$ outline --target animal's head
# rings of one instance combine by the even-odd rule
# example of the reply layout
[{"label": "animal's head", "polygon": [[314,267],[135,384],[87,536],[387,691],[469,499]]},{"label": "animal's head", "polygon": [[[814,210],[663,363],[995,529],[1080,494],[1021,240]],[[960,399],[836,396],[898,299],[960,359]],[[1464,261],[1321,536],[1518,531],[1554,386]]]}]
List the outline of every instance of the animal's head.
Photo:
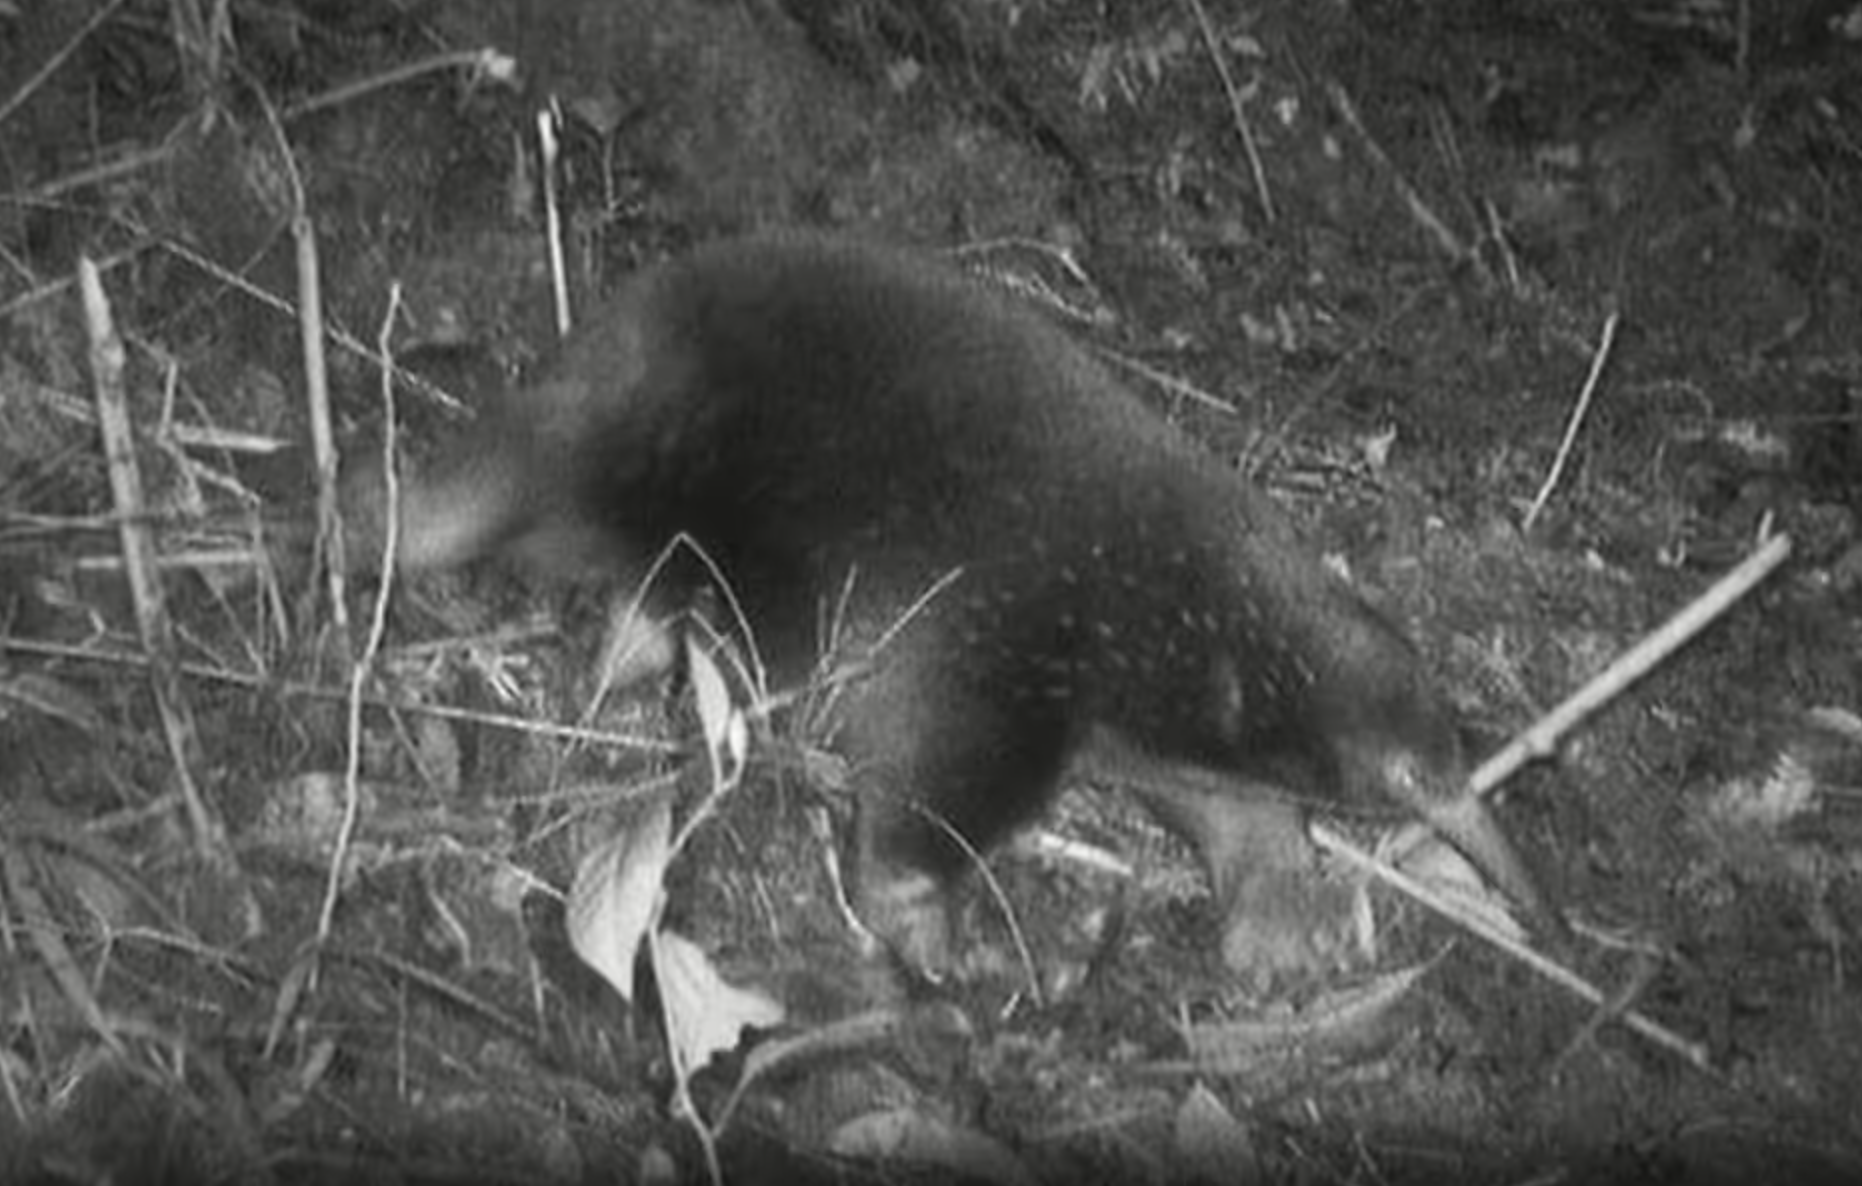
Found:
[{"label": "animal's head", "polygon": [[363,570],[378,568],[385,553],[391,508],[395,523],[394,564],[403,571],[443,570],[497,554],[545,575],[570,581],[612,578],[620,549],[577,501],[578,478],[586,462],[573,445],[585,427],[586,385],[564,379],[505,395],[465,436],[451,443],[433,465],[400,468],[392,493],[380,457],[367,451],[346,468],[340,491],[349,560]]},{"label": "animal's head", "polygon": [[1302,709],[1322,766],[1329,767],[1333,793],[1361,807],[1392,803],[1425,815],[1435,804],[1458,797],[1465,783],[1466,767],[1457,718],[1409,641],[1381,616],[1341,586],[1334,597],[1310,606],[1288,643],[1305,685]]},{"label": "animal's head", "polygon": [[1315,670],[1315,707],[1343,793],[1359,802],[1383,800],[1408,808],[1454,846],[1515,903],[1553,931],[1561,927],[1556,912],[1489,805],[1468,789],[1468,772],[1457,717],[1410,645],[1393,627],[1365,606],[1333,627]]}]

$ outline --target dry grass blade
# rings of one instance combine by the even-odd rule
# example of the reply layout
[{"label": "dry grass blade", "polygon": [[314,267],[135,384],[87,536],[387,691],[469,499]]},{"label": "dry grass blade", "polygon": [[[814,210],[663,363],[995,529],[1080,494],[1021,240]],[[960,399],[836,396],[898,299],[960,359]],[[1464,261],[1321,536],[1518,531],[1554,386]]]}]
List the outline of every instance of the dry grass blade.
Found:
[{"label": "dry grass blade", "polygon": [[31,852],[0,835],[0,883],[5,889],[5,903],[16,916],[21,927],[71,1007],[115,1054],[124,1054],[122,1042],[90,987],[34,879]]},{"label": "dry grass blade", "polygon": [[217,864],[231,864],[224,826],[194,780],[193,772],[201,767],[198,732],[173,662],[173,632],[156,572],[155,554],[135,451],[124,380],[125,354],[96,265],[87,258],[79,260],[79,278],[89,342],[93,384],[131,593],[141,640],[151,659],[151,672],[158,710],[198,850],[207,859]]},{"label": "dry grass blade", "polygon": [[32,97],[61,66],[75,54],[79,47],[121,7],[125,0],[111,0],[98,8],[72,36],[66,44],[48,56],[40,68],[0,105],[0,124],[4,122]]},{"label": "dry grass blade", "polygon": [[1382,975],[1364,985],[1328,993],[1297,1012],[1262,1017],[1180,1025],[1180,1031],[1190,1056],[1186,1071],[1197,1074],[1235,1075],[1278,1062],[1300,1062],[1319,1052],[1369,1044],[1379,1027],[1433,964],[1431,962]]},{"label": "dry grass blade", "polygon": [[1200,0],[1187,0],[1197,20],[1203,42],[1222,84],[1237,133],[1242,141],[1264,220],[1271,225],[1279,219],[1256,138],[1246,112],[1245,97],[1229,69],[1223,47],[1206,10]]},{"label": "dry grass blade", "polygon": [[1585,422],[1604,369],[1611,356],[1620,320],[1620,312],[1613,310],[1607,318],[1584,383],[1549,472],[1523,520],[1522,531],[1530,533],[1558,485],[1568,463],[1580,430]]},{"label": "dry grass blade", "polygon": [[37,672],[19,672],[0,680],[0,701],[8,701],[25,706],[52,718],[64,721],[93,736],[104,729],[103,718],[90,698],[62,681]]},{"label": "dry grass blade", "polygon": [[1426,202],[1364,123],[1350,93],[1338,82],[1328,79],[1326,89],[1335,109],[1353,131],[1373,160],[1388,176],[1414,222],[1432,239],[1447,257],[1458,262],[1467,261],[1479,266],[1478,257]]},{"label": "dry grass blade", "polygon": [[[644,753],[679,755],[687,753],[688,745],[657,737],[539,721],[516,715],[422,703],[406,699],[370,694],[360,700],[366,706],[500,729],[581,745],[607,746]],[[279,696],[348,701],[351,690],[290,681],[277,681],[262,675],[182,662],[175,668],[186,677],[232,686],[267,690]],[[145,655],[95,650],[67,644],[0,636],[0,648],[21,654],[134,667],[150,667],[153,661]]]}]

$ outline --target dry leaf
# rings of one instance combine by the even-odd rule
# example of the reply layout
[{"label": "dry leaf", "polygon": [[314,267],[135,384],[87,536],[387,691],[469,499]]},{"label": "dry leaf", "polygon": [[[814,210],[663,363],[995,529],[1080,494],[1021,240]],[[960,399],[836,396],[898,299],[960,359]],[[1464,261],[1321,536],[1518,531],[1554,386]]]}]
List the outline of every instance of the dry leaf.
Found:
[{"label": "dry leaf", "polygon": [[671,931],[660,934],[655,945],[657,978],[666,1017],[669,1040],[681,1056],[678,1063],[689,1075],[704,1067],[716,1054],[728,1052],[740,1043],[745,1029],[770,1029],[782,1023],[785,1015],[781,1003],[758,991],[736,987],[723,980],[703,950],[689,940]]},{"label": "dry leaf", "polygon": [[1431,965],[1424,964],[1380,976],[1366,984],[1349,989],[1326,993],[1304,1008],[1279,1012],[1272,1016],[1187,1026],[1182,1030],[1194,1069],[1218,1074],[1243,1074],[1277,1060],[1304,1059],[1369,1045],[1379,1035],[1381,1023]]},{"label": "dry leaf", "polygon": [[670,859],[671,801],[663,795],[646,807],[631,827],[623,828],[582,858],[567,901],[567,926],[570,942],[578,956],[632,1003],[634,958],[655,917],[666,867]]},{"label": "dry leaf", "polygon": [[1191,1179],[1231,1186],[1246,1186],[1264,1179],[1250,1131],[1203,1084],[1196,1084],[1184,1100],[1177,1113],[1174,1138],[1177,1152]]},{"label": "dry leaf", "polygon": [[1033,1186],[1034,1176],[1008,1148],[980,1131],[960,1128],[908,1107],[869,1114],[843,1124],[829,1140],[829,1149],[837,1155],[939,1168],[954,1177],[1009,1186]]},{"label": "dry leaf", "polygon": [[1476,919],[1494,931],[1522,944],[1527,940],[1526,930],[1515,915],[1512,903],[1493,888],[1465,857],[1451,846],[1432,835],[1409,852],[1399,864],[1400,870],[1469,917]]},{"label": "dry leaf", "polygon": [[719,785],[729,785],[741,769],[747,748],[747,728],[742,714],[732,703],[727,684],[714,659],[688,636],[687,642],[688,670],[702,727]]}]

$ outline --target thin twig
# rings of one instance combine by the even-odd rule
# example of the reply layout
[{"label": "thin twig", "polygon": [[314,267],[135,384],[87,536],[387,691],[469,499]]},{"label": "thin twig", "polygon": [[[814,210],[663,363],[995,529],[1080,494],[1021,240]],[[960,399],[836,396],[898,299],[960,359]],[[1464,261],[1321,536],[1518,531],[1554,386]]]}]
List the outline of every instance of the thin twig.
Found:
[{"label": "thin twig", "polygon": [[540,166],[544,191],[546,249],[550,265],[553,300],[558,338],[568,337],[573,324],[567,283],[561,214],[558,195],[558,145],[556,130],[562,123],[560,108],[553,102],[537,112],[537,123]]},{"label": "thin twig", "polygon": [[340,86],[281,109],[280,117],[288,121],[350,102],[378,90],[389,88],[430,73],[465,68],[476,78],[489,78],[499,81],[510,81],[516,76],[515,60],[490,48],[481,49],[450,51],[399,66],[376,75]]},{"label": "thin twig", "polygon": [[1200,0],[1186,0],[1195,15],[1203,41],[1222,84],[1237,132],[1243,144],[1265,222],[1271,225],[1277,221],[1277,214],[1256,140],[1246,113],[1244,98],[1233,77],[1209,16]]},{"label": "thin twig", "polygon": [[1104,347],[1094,347],[1094,353],[1114,365],[1128,370],[1171,395],[1187,399],[1210,410],[1232,416],[1237,413],[1234,405],[1188,381],[1163,371],[1126,354]]},{"label": "thin twig", "polygon": [[[1313,839],[1321,847],[1392,886],[1494,946],[1560,986],[1595,1005],[1607,1007],[1610,1003],[1604,993],[1575,973],[1492,926],[1488,921],[1464,910],[1423,883],[1362,850],[1345,837],[1320,823],[1312,826]],[[1631,1010],[1626,1010],[1619,1015],[1622,1022],[1637,1033],[1678,1054],[1703,1071],[1713,1071],[1704,1047]]]},{"label": "thin twig", "polygon": [[[399,532],[399,488],[394,458],[398,435],[394,383],[386,370],[381,377],[384,424],[382,445],[386,504],[384,535],[380,565],[381,576],[362,653],[353,664],[347,710],[344,814],[334,850],[316,936],[318,949],[327,944],[343,880],[343,870],[360,815],[360,778],[364,692],[385,634],[387,611],[392,591]],[[401,309],[401,289],[398,282],[392,285],[378,336],[377,346],[385,356],[390,352],[393,329]],[[340,544],[332,555],[340,555]]]},{"label": "thin twig", "polygon": [[1632,647],[1595,678],[1481,764],[1470,778],[1470,792],[1482,796],[1532,759],[1551,756],[1564,735],[1588,715],[1611,700],[1685,644],[1761,582],[1789,557],[1792,545],[1789,536],[1779,535],[1770,539],[1687,606]]},{"label": "thin twig", "polygon": [[1355,372],[1354,365],[1383,346],[1395,328],[1404,322],[1429,293],[1427,288],[1415,288],[1398,305],[1358,337],[1316,382],[1305,386],[1294,395],[1291,407],[1270,430],[1263,433],[1246,448],[1239,464],[1240,471],[1245,477],[1256,478],[1281,450],[1294,429],[1314,408],[1322,406]]},{"label": "thin twig", "polygon": [[68,1003],[112,1052],[125,1053],[118,1030],[101,1006],[89,981],[65,939],[65,932],[33,880],[33,866],[25,849],[10,842],[9,836],[0,836],[0,905],[5,905],[6,941],[11,963],[13,935],[16,931],[23,933]]},{"label": "thin twig", "polygon": [[[450,413],[464,413],[467,407],[457,399],[417,374],[399,367],[392,359],[385,358],[341,327],[330,327],[326,322],[325,337],[347,352],[393,374],[398,383],[432,400]],[[252,283],[248,279],[204,256],[178,241],[165,239],[159,243],[162,248],[257,302],[287,316],[296,317],[296,309],[292,302]]]},{"label": "thin twig", "polygon": [[[559,724],[510,715],[406,701],[373,694],[364,700],[370,707],[466,724],[505,729],[551,740],[612,747],[670,755],[686,754],[691,747],[657,738]],[[348,690],[287,681],[277,681],[260,674],[244,673],[183,662],[175,665],[179,675],[283,696],[342,701],[350,695]],[[147,655],[90,649],[80,646],[0,635],[0,650],[80,662],[90,662],[147,669],[153,662]]]},{"label": "thin twig", "polygon": [[[324,561],[332,623],[348,654],[349,626],[346,601],[347,567],[338,508],[338,458],[332,425],[323,334],[319,257],[314,229],[308,214],[301,210],[292,216],[291,225],[296,250],[298,285],[298,319],[306,388],[305,392],[311,431],[317,499],[317,536]],[[385,370],[382,381],[392,386]]]},{"label": "thin twig", "polygon": [[1530,533],[1562,476],[1581,427],[1585,421],[1601,377],[1611,353],[1620,318],[1619,311],[1613,310],[1607,318],[1599,344],[1593,355],[1588,374],[1576,405],[1569,419],[1552,467],[1524,519],[1523,532]]},{"label": "thin twig", "polygon": [[55,50],[34,74],[0,106],[0,124],[4,122],[39,89],[54,72],[75,53],[79,46],[107,20],[122,4],[125,0],[108,0],[74,33],[66,43]]},{"label": "thin twig", "polygon": [[1327,91],[1335,108],[1355,133],[1374,161],[1390,178],[1413,218],[1438,244],[1449,257],[1458,262],[1472,258],[1472,254],[1460,239],[1428,205],[1391,160],[1363,123],[1349,94],[1339,82],[1328,80]]},{"label": "thin twig", "polygon": [[1488,234],[1500,255],[1505,271],[1508,290],[1516,295],[1522,292],[1524,285],[1523,273],[1498,208],[1492,200],[1483,198],[1481,206],[1488,230]]},{"label": "thin twig", "polygon": [[1663,961],[1654,954],[1639,953],[1632,964],[1630,976],[1608,1001],[1602,1003],[1553,1060],[1549,1068],[1548,1077],[1555,1077],[1579,1051],[1593,1044],[1597,1035],[1608,1023],[1625,1018],[1634,1002],[1646,992],[1663,967]]},{"label": "thin twig", "polygon": [[86,166],[72,173],[56,177],[12,198],[12,202],[19,206],[46,205],[72,191],[121,179],[130,175],[167,164],[176,152],[177,138],[170,136],[164,142],[152,148],[140,147],[121,150],[121,155]]},{"label": "thin twig", "polygon": [[[1470,777],[1467,793],[1477,797],[1488,793],[1530,760],[1552,754],[1561,738],[1587,716],[1610,701],[1704,629],[1781,565],[1791,552],[1790,538],[1776,535],[1697,598],[1621,656],[1604,671],[1488,759]],[[1429,835],[1427,827],[1418,824],[1405,827],[1389,845],[1390,861],[1397,861]],[[1625,1023],[1704,1066],[1704,1057],[1693,1043],[1677,1046],[1648,1030],[1632,1013],[1624,1017]],[[1540,966],[1535,952],[1526,962],[1596,1004],[1607,1005],[1601,993],[1586,985],[1584,991]],[[1516,945],[1502,942],[1465,920],[1458,911],[1441,911],[1509,951]],[[1336,834],[1329,833],[1318,842],[1328,847]],[[1402,883],[1386,877],[1394,886]]]},{"label": "thin twig", "polygon": [[[1550,712],[1545,714],[1480,765],[1470,776],[1466,794],[1483,798],[1531,760],[1553,755],[1562,737],[1593,712],[1616,697],[1716,619],[1779,566],[1791,553],[1791,539],[1783,535],[1771,538],[1754,553]],[[1417,823],[1402,828],[1390,845],[1391,860],[1397,861],[1432,834],[1426,825]]]},{"label": "thin twig", "polygon": [[275,150],[289,185],[292,210],[290,225],[295,251],[297,287],[297,313],[317,496],[317,554],[324,558],[323,569],[328,582],[332,621],[347,656],[349,637],[346,598],[346,567],[337,512],[338,461],[332,426],[327,377],[318,244],[308,208],[302,175],[278,114],[261,91],[261,99]]}]

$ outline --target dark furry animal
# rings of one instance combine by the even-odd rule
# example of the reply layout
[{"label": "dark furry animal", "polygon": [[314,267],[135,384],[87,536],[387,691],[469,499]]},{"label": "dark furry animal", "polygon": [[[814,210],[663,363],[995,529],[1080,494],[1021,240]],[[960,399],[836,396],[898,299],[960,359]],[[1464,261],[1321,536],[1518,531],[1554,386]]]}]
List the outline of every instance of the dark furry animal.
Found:
[{"label": "dark furry animal", "polygon": [[968,861],[950,831],[983,850],[1044,808],[1068,758],[1090,746],[1142,788],[1163,817],[1199,845],[1225,898],[1249,894],[1251,860],[1271,863],[1288,815],[1248,809],[1271,783],[1345,800],[1402,804],[1433,824],[1524,905],[1546,913],[1533,881],[1485,807],[1463,793],[1464,763],[1451,714],[1405,641],[1304,549],[1275,507],[1130,395],[1055,327],[940,264],[841,240],[796,237],[723,242],[637,276],[570,341],[547,382],[504,403],[433,475],[401,496],[399,564],[424,568],[512,550],[560,573],[609,568],[632,578],[679,532],[697,540],[725,574],[774,672],[804,675],[830,640],[867,656],[868,670],[844,692],[837,741],[861,790],[858,901],[868,922],[915,968],[937,974],[950,957],[943,890]]}]

